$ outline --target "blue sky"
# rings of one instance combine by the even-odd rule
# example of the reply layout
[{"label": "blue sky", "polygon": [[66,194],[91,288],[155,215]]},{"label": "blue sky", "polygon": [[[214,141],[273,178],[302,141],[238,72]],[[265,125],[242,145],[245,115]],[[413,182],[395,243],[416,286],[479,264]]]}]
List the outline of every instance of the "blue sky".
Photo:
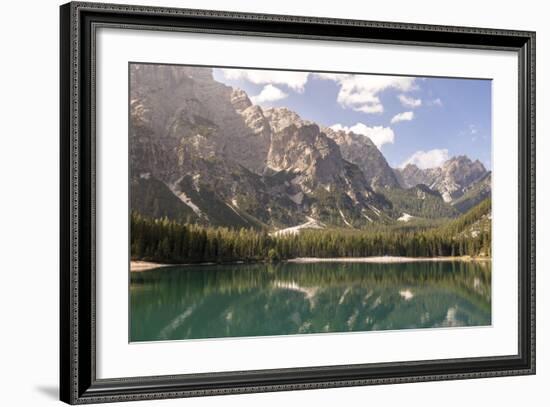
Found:
[{"label": "blue sky", "polygon": [[491,170],[491,80],[480,79],[429,78],[355,74],[333,74],[267,70],[225,69],[216,68],[213,75],[216,80],[231,86],[243,89],[255,103],[264,107],[283,106],[298,113],[303,118],[322,125],[352,131],[370,137],[378,146],[391,166],[398,167],[410,162],[424,168],[437,166],[450,157],[458,155],[466,155],[472,159],[478,159]]}]

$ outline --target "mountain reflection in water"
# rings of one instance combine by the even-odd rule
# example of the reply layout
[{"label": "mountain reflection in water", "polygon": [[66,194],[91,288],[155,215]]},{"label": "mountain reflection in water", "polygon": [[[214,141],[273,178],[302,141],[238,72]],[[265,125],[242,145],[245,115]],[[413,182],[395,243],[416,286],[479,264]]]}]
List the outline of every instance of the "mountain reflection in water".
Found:
[{"label": "mountain reflection in water", "polygon": [[456,326],[479,326],[491,324],[491,262],[455,262],[385,263],[318,263],[300,264],[296,263],[175,267],[132,273],[130,289],[130,341],[145,341],[298,334],[332,332],[367,331]]}]

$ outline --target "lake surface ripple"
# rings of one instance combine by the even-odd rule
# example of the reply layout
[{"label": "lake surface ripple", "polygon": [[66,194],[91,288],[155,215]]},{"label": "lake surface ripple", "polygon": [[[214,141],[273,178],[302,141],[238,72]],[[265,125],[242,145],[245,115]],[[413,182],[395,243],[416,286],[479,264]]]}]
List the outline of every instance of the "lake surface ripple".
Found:
[{"label": "lake surface ripple", "polygon": [[397,263],[322,263],[296,264],[292,263],[239,265],[193,266],[162,268],[131,274],[130,293],[130,341],[144,341],[340,332],[388,330],[462,326],[482,326],[491,324],[491,262],[458,262]]}]

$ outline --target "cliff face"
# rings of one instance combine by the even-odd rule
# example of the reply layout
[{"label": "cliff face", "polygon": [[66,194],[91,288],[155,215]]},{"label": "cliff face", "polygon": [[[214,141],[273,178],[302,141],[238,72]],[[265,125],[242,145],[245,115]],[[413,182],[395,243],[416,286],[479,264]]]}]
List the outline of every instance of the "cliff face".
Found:
[{"label": "cliff face", "polygon": [[395,170],[402,187],[409,188],[419,184],[424,184],[441,193],[443,199],[447,202],[451,202],[460,198],[466,192],[469,187],[488,175],[489,173],[480,161],[473,161],[465,156],[458,156],[447,160],[441,167],[425,169],[421,169],[413,164],[408,164],[405,168]]},{"label": "cliff face", "polygon": [[[357,166],[343,159],[339,146],[314,123],[302,120],[296,113],[284,108],[262,110],[260,106],[253,105],[244,91],[228,87],[213,80],[211,70],[202,68],[144,65],[137,64],[131,66],[130,119],[130,156],[133,187],[132,202],[146,214],[153,215],[160,213],[190,213],[183,208],[192,209],[192,217],[200,222],[241,226],[292,226],[313,216],[332,224],[346,226],[354,224],[360,225],[377,216],[371,207],[380,213],[388,204],[384,198],[373,191],[363,172]],[[160,182],[178,198],[182,205],[179,210],[158,210],[167,200],[142,196],[146,192],[153,195],[160,187],[150,187],[151,182]],[[151,202],[151,208],[144,207],[143,202]]]},{"label": "cliff face", "polygon": [[355,164],[361,169],[370,185],[375,189],[381,189],[394,188],[399,186],[397,178],[392,168],[390,167],[385,158],[373,142],[367,137],[350,132],[346,132],[342,130],[336,131],[330,128],[324,128],[323,131],[338,144],[343,157],[347,160]]},{"label": "cliff face", "polygon": [[[420,195],[414,191],[406,193],[391,193],[421,183],[440,193],[430,198],[441,213],[452,214],[453,209],[440,199],[453,199],[486,171],[482,165],[462,157],[451,160],[440,169],[424,170],[411,166],[393,171],[382,154],[369,138],[358,134],[319,127],[286,108],[265,109],[253,104],[246,93],[215,81],[211,69],[181,66],[132,64],[130,70],[130,142],[131,206],[145,215],[158,217],[162,216],[205,224],[265,228],[283,228],[315,220],[330,226],[367,228],[371,223],[392,221],[401,216],[399,208],[408,207],[403,200],[420,200]],[[399,203],[392,203],[390,197],[398,197]]]},{"label": "cliff face", "polygon": [[236,92],[231,88],[213,80],[211,69],[161,65],[144,65],[136,64],[131,66],[130,79],[130,105],[139,107],[139,111],[132,108],[131,116],[147,126],[155,139],[169,149],[176,149],[183,153],[187,152],[197,157],[206,158],[225,156],[232,157],[253,171],[261,171],[265,166],[265,157],[269,148],[270,138],[270,130],[260,110],[254,108],[244,92]]}]

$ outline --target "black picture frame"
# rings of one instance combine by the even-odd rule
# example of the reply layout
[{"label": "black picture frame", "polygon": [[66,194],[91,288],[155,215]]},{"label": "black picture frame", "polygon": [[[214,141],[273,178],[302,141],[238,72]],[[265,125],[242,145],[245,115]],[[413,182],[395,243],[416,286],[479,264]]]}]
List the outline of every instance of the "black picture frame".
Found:
[{"label": "black picture frame", "polygon": [[[518,375],[535,374],[535,32],[351,20],[120,5],[73,2],[60,6],[60,220],[60,399],[67,403],[76,404],[305,389]],[[393,44],[515,51],[519,58],[519,165],[518,169],[519,231],[518,237],[519,257],[518,269],[519,347],[517,354],[507,356],[330,366],[199,374],[101,379],[96,378],[95,261],[95,94],[95,58],[94,38],[96,27],[113,26],[137,30],[165,30],[255,36],[366,42]]]}]

